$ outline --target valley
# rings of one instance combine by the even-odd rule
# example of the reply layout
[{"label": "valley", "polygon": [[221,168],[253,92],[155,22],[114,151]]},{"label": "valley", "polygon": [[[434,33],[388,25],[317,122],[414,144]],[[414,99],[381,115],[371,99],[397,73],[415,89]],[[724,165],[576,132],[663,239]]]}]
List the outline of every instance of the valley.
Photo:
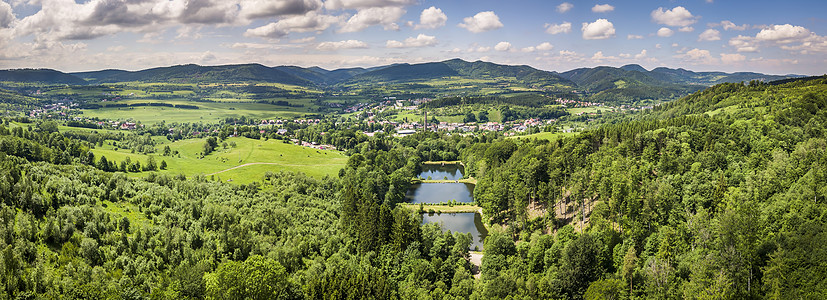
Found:
[{"label": "valley", "polygon": [[[435,291],[445,284],[469,289],[450,292],[459,298],[496,298],[518,293],[528,298],[577,298],[604,285],[644,285],[629,292],[603,291],[629,298],[709,290],[708,273],[724,274],[732,283],[761,282],[760,293],[783,290],[768,282],[790,282],[772,268],[789,268],[782,260],[806,261],[799,271],[814,272],[822,246],[804,243],[785,244],[781,239],[822,241],[823,191],[825,80],[824,76],[781,81],[764,74],[691,73],[677,79],[666,69],[647,71],[635,67],[579,69],[561,73],[540,71],[529,67],[453,60],[433,63],[331,71],[308,68],[249,65],[207,67],[190,65],[131,72],[113,70],[68,74],[26,71],[53,81],[2,82],[5,109],[0,134],[4,205],[1,213],[16,217],[15,228],[39,224],[28,237],[18,228],[18,244],[39,245],[38,255],[50,255],[58,260],[15,260],[26,270],[44,267],[47,278],[77,278],[60,275],[73,265],[107,271],[101,286],[91,282],[66,290],[117,294],[141,267],[149,276],[128,286],[160,288],[167,282],[195,282],[188,287],[165,286],[196,299],[228,282],[220,276],[247,276],[227,268],[273,266],[293,277],[265,282],[291,288],[291,298],[314,298],[311,291],[347,291],[389,299],[403,293]],[[659,290],[651,287],[658,280],[657,269],[677,283]],[[729,79],[751,78],[751,82],[706,85]],[[750,296],[760,292],[739,288],[728,295]],[[752,273],[732,271],[750,265]]]}]

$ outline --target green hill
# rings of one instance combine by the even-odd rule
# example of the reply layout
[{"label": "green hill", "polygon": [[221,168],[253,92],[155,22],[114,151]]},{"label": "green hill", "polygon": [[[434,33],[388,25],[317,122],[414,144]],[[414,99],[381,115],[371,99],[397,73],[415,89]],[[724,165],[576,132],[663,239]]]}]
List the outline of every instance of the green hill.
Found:
[{"label": "green hill", "polygon": [[55,70],[49,69],[13,69],[11,70],[0,70],[0,81],[21,82],[26,82],[52,84],[70,84],[77,85],[86,83],[85,80],[78,77]]},{"label": "green hill", "polygon": [[99,82],[127,82],[131,81],[181,83],[209,83],[265,82],[304,85],[313,85],[312,81],[293,75],[283,71],[258,64],[210,66],[202,66],[193,64],[155,68],[133,72],[121,73],[99,80]]},{"label": "green hill", "polygon": [[398,64],[360,74],[352,77],[343,82],[343,84],[359,84],[382,83],[400,83],[414,81],[420,81],[434,79],[451,76],[456,76],[460,74],[443,62],[432,62],[434,63],[410,64]]},{"label": "green hill", "polygon": [[114,69],[106,69],[106,70],[83,72],[68,73],[88,81],[95,81],[102,80],[109,77],[120,75],[125,73],[129,73],[129,71]]},{"label": "green hill", "polygon": [[551,72],[539,70],[526,65],[520,65],[516,66],[510,65],[503,65],[479,61],[473,62],[469,62],[459,59],[453,59],[444,62],[460,74],[467,77],[479,79],[488,78],[510,77],[515,79],[520,82],[530,86],[546,87],[558,85],[572,87],[575,85],[571,81]]}]

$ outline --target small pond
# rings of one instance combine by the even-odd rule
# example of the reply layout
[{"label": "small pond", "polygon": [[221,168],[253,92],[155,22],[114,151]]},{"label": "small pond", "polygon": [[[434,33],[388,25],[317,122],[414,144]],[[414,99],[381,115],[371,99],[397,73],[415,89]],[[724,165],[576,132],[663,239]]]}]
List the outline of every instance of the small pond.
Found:
[{"label": "small pond", "polygon": [[474,185],[469,183],[421,183],[412,185],[406,196],[407,203],[433,203],[448,202],[452,200],[464,203],[474,203],[473,195]]},{"label": "small pond", "polygon": [[441,223],[442,229],[456,232],[471,233],[473,237],[472,243],[469,249],[483,251],[483,240],[488,234],[487,230],[483,224],[481,216],[479,213],[453,213],[431,214],[425,213],[423,216],[423,224],[428,223]]},{"label": "small pond", "polygon": [[462,165],[458,164],[448,164],[444,165],[434,164],[423,164],[421,173],[417,176],[420,178],[426,179],[430,176],[434,180],[457,180],[463,178],[463,172]]}]

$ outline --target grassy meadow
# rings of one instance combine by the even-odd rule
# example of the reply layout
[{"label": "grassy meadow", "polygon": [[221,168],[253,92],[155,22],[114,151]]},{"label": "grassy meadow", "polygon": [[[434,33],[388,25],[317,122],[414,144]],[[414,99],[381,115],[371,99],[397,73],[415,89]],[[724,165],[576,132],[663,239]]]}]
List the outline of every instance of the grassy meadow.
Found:
[{"label": "grassy meadow", "polygon": [[[266,171],[299,171],[316,178],[321,178],[327,175],[336,176],[339,170],[345,165],[347,158],[342,152],[328,150],[324,151],[285,143],[279,140],[256,140],[239,137],[225,139],[228,144],[235,143],[237,147],[219,147],[210,155],[200,158],[199,153],[203,151],[204,139],[189,139],[156,145],[157,153],[147,155],[134,153],[127,149],[115,149],[110,144],[92,150],[98,160],[104,155],[109,161],[113,160],[119,163],[129,157],[131,161],[139,161],[144,165],[151,155],[160,166],[161,161],[167,162],[167,169],[157,171],[161,173],[175,174],[217,176],[222,180],[243,184],[261,180]],[[165,146],[169,146],[172,151],[178,151],[178,155],[166,156],[161,155]],[[148,172],[127,173],[131,176],[146,176]]]},{"label": "grassy meadow", "polygon": [[166,103],[176,105],[195,105],[200,109],[187,109],[157,106],[119,107],[92,109],[83,109],[83,115],[87,117],[94,117],[113,120],[126,120],[130,119],[150,124],[163,121],[168,122],[185,122],[192,123],[196,122],[213,123],[225,118],[246,116],[258,119],[291,118],[301,117],[309,113],[313,105],[311,99],[290,99],[289,102],[293,105],[299,104],[305,107],[294,107],[280,106],[263,103],[237,102],[195,102],[182,99],[174,100],[135,100],[119,101],[118,103],[130,104],[141,103]]}]

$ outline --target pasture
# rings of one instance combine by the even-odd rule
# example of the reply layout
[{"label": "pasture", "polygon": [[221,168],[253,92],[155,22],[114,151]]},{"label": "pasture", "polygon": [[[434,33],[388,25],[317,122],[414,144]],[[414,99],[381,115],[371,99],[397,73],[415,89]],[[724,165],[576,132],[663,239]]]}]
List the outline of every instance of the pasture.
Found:
[{"label": "pasture", "polygon": [[[98,160],[104,155],[108,161],[114,161],[119,163],[128,157],[131,161],[138,161],[145,164],[151,155],[159,165],[164,160],[167,165],[167,169],[157,171],[161,173],[174,174],[215,176],[223,181],[244,184],[256,181],[260,181],[266,172],[289,171],[295,171],[302,172],[312,177],[321,178],[327,175],[336,176],[338,172],[346,163],[347,157],[339,151],[321,150],[284,143],[280,140],[256,140],[239,137],[232,137],[225,140],[228,144],[235,143],[236,147],[219,147],[212,153],[202,158],[200,154],[206,139],[190,139],[172,142],[166,142],[155,146],[158,152],[147,155],[132,152],[127,149],[116,149],[109,145],[92,150]],[[162,156],[164,146],[169,146],[172,151],[177,153],[170,156]],[[150,172],[127,173],[131,176],[145,176]]]},{"label": "pasture", "polygon": [[120,107],[108,107],[96,109],[86,109],[82,110],[85,117],[124,121],[129,120],[140,121],[147,124],[164,122],[187,122],[192,123],[196,122],[213,123],[225,118],[246,116],[258,119],[298,118],[310,113],[313,105],[311,99],[291,99],[287,101],[292,105],[305,105],[302,107],[282,106],[264,103],[236,102],[196,102],[183,99],[165,100],[145,100],[134,100],[118,101],[117,103],[129,104],[142,103],[164,103],[176,105],[195,105],[199,109],[190,109],[156,106]]}]

